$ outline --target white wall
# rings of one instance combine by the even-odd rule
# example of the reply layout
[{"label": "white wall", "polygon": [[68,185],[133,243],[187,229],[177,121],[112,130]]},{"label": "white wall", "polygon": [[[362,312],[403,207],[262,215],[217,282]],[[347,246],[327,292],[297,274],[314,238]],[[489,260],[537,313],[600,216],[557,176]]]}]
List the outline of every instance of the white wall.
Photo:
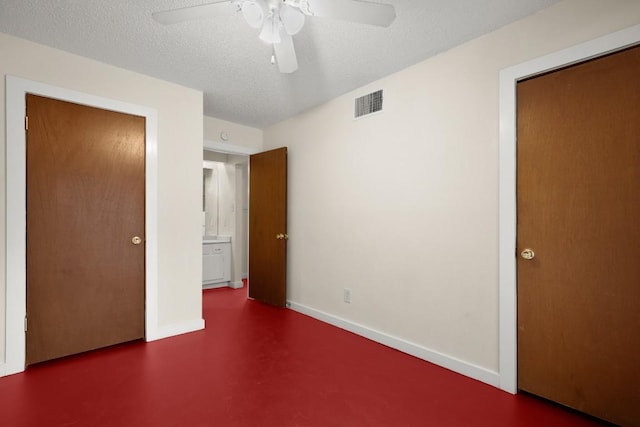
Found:
[{"label": "white wall", "polygon": [[235,198],[236,192],[235,183],[235,165],[230,163],[220,163],[219,166],[219,234],[234,236],[235,241]]},{"label": "white wall", "polygon": [[[636,0],[569,0],[338,98],[322,106],[264,130],[265,149],[289,146],[289,243],[288,298],[295,306],[315,315],[386,337],[435,361],[487,382],[498,384],[498,78],[501,69],[640,23],[640,2]],[[384,88],[385,110],[382,114],[356,121],[352,120],[353,97]],[[342,302],[344,287],[352,288],[352,304]]]},{"label": "white wall", "polygon": [[239,281],[243,278],[247,278],[248,268],[248,169],[248,161],[236,165],[236,244],[233,250],[233,259],[232,272],[233,280]]},{"label": "white wall", "polygon": [[[4,75],[11,75],[89,94],[153,108],[158,111],[158,307],[158,329],[167,333],[184,329],[185,325],[202,323],[201,294],[201,242],[200,244],[203,122],[202,109],[202,93],[197,91],[107,65],[0,33],[0,75],[2,79],[0,90],[0,140],[3,147],[0,151],[0,222],[5,223],[6,214],[5,195],[5,94]],[[5,254],[5,229],[0,227],[0,297],[0,365],[4,359],[5,349]]]},{"label": "white wall", "polygon": [[[251,148],[261,152],[263,144],[263,130],[243,125],[212,117],[204,116],[204,139],[210,141]],[[227,139],[225,140],[220,137],[222,133]]]},{"label": "white wall", "polygon": [[229,156],[227,154],[215,152],[213,151],[203,150],[203,159],[205,163],[208,162],[225,162],[227,161]]}]

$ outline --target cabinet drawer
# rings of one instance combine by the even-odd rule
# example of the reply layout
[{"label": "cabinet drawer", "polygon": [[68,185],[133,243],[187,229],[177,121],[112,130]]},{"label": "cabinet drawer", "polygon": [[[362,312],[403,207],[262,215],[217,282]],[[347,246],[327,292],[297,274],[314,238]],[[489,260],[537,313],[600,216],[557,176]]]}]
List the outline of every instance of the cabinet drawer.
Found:
[{"label": "cabinet drawer", "polygon": [[204,244],[203,247],[203,255],[210,255],[223,253],[225,249],[223,244]]}]

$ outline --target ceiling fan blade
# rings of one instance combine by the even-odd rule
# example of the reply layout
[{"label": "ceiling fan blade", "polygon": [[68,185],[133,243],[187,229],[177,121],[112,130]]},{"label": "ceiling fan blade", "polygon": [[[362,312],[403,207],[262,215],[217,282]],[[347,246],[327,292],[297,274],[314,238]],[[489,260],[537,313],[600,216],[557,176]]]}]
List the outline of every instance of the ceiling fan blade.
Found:
[{"label": "ceiling fan blade", "polygon": [[311,15],[367,24],[385,27],[388,27],[394,20],[396,16],[394,5],[355,0],[308,0],[308,11]]},{"label": "ceiling fan blade", "polygon": [[273,45],[278,66],[281,73],[292,73],[298,69],[298,64],[292,37],[285,31],[281,31],[281,42]]},{"label": "ceiling fan blade", "polygon": [[213,17],[219,13],[221,3],[230,3],[230,0],[219,0],[210,3],[194,6],[156,12],[152,13],[152,17],[159,23],[167,25],[188,21]]}]

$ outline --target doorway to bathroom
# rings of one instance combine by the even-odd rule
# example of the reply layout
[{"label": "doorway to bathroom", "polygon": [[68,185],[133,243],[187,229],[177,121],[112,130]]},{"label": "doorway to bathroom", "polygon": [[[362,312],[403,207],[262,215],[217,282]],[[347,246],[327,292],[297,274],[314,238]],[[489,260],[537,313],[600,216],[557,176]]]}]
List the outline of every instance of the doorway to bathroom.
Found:
[{"label": "doorway to bathroom", "polygon": [[240,289],[247,277],[248,265],[248,155],[219,152],[204,149],[203,153],[202,216],[203,254],[203,288],[207,289],[227,286]]},{"label": "doorway to bathroom", "polygon": [[[205,141],[203,156],[203,198],[202,202],[203,264],[203,288],[225,287],[240,288],[248,283],[248,297],[275,306],[282,307],[286,306],[287,224],[287,146],[261,152],[245,148],[240,153],[219,151],[208,146],[211,142]],[[225,278],[224,267],[228,270]]]}]

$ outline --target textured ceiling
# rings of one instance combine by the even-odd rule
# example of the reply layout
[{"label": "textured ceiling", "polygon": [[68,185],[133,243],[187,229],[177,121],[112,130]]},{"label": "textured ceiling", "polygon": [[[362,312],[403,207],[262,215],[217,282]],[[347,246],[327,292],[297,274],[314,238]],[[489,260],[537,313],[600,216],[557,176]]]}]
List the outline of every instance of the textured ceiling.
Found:
[{"label": "textured ceiling", "polygon": [[200,0],[0,0],[0,31],[36,42],[203,91],[204,95],[204,114],[255,127],[263,128],[441,52],[553,4],[559,0],[377,0],[395,5],[397,18],[388,29],[321,18],[308,18],[302,31],[293,38],[300,68],[294,74],[280,74],[276,66],[270,64],[272,48],[258,39],[258,30],[250,28],[232,6],[221,7],[218,17],[165,26],[152,20],[151,12],[211,2]]}]

